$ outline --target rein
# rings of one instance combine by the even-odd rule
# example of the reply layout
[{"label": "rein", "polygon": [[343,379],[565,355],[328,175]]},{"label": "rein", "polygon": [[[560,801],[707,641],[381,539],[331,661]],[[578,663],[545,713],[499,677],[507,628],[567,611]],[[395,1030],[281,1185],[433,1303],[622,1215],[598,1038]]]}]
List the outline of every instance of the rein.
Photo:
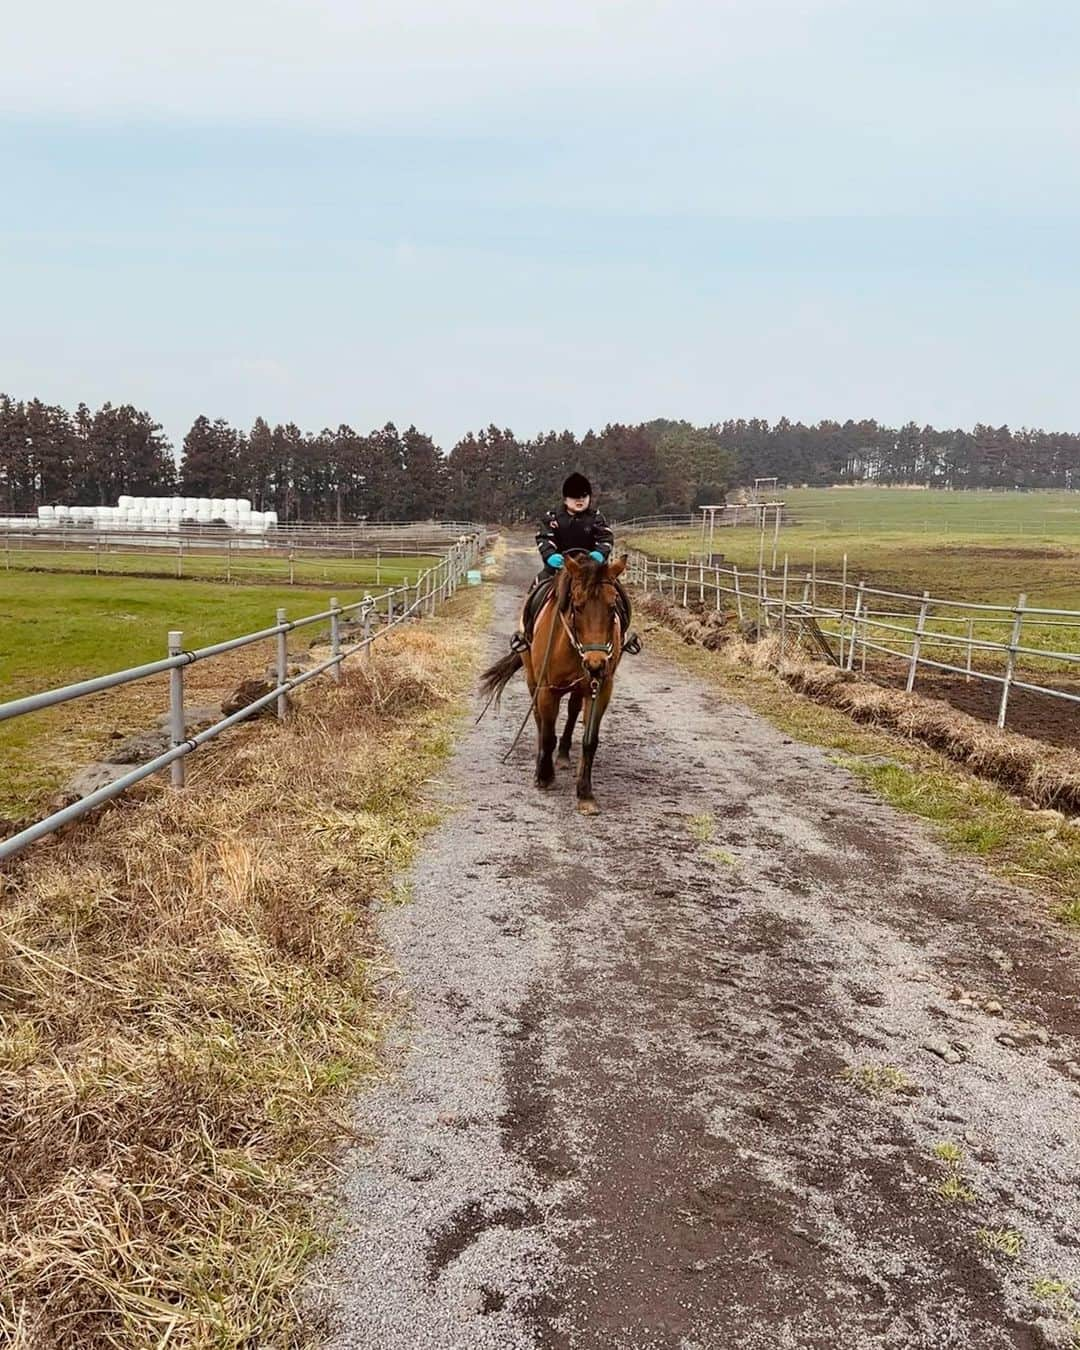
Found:
[{"label": "rein", "polygon": [[[593,733],[598,703],[598,695],[602,686],[610,677],[606,664],[613,658],[615,647],[613,638],[602,644],[580,642],[572,626],[567,621],[563,606],[557,594],[554,598],[557,615],[572,647],[582,663],[582,674],[568,686],[567,690],[584,680],[588,680],[590,691],[590,708],[584,735],[587,740]],[[529,706],[510,746],[502,758],[504,764],[515,748],[534,710],[540,690],[544,689],[556,632],[556,626],[553,621],[550,628],[542,665]],[[587,668],[585,655],[590,652],[602,652],[605,658],[605,671],[602,677],[591,675]],[[569,603],[571,614],[575,613],[573,604]],[[618,622],[617,616],[613,614],[613,625]]]}]

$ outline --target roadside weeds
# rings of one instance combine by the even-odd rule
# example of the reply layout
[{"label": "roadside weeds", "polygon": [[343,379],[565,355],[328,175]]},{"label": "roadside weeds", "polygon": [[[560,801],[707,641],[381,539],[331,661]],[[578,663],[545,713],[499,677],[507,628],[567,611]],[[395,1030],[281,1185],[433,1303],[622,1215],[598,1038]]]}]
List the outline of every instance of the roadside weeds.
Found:
[{"label": "roadside weeds", "polygon": [[[750,665],[737,639],[708,648],[667,626],[665,619],[641,608],[637,612],[646,622],[649,641],[653,648],[737,698],[790,735],[833,752],[832,757],[893,806],[928,820],[939,837],[959,852],[977,855],[997,874],[1044,895],[1057,918],[1071,926],[1080,926],[1080,819],[1054,809],[1026,803],[1004,788],[977,776],[973,769],[962,767],[942,751],[915,738],[914,728],[907,734],[866,721],[855,722],[848,712],[804,695],[793,699],[791,686],[766,664],[764,652]],[[868,687],[870,694],[896,694]]]},{"label": "roadside weeds", "polygon": [[321,1193],[337,1147],[350,1132],[347,1092],[376,1071],[383,1014],[377,986],[387,967],[369,929],[368,905],[386,895],[437,814],[423,803],[424,786],[449,751],[460,703],[475,670],[487,590],[461,592],[441,616],[387,638],[368,671],[347,665],[340,689],[321,683],[283,724],[250,725],[195,762],[191,786],[180,794],[157,782],[64,837],[37,848],[0,876],[0,1338],[16,1350],[46,1347],[228,1347],[305,1344],[294,1294],[307,1261],[328,1242]]}]

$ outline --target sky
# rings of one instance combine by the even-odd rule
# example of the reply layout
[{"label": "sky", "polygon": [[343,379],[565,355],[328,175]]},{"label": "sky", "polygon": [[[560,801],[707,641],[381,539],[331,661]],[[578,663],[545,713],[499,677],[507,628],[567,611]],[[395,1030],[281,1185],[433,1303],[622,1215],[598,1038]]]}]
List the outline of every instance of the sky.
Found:
[{"label": "sky", "polygon": [[6,15],[0,42],[0,391],[62,404],[132,402],[153,412],[177,444],[200,412],[246,426],[258,415],[310,429],[416,423],[448,448],[464,431],[494,422],[523,434],[663,416],[706,422],[732,417],[847,418],[1080,429],[1076,326],[1080,309],[1080,7],[1072,0],[528,0],[95,0],[39,0]]}]

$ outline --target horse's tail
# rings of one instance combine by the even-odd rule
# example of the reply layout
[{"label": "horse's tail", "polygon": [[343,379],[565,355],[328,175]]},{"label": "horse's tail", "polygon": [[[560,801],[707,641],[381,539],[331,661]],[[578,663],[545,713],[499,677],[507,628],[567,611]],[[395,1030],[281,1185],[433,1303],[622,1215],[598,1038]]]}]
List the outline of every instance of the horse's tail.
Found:
[{"label": "horse's tail", "polygon": [[524,664],[521,652],[513,651],[498,660],[481,674],[481,691],[495,698],[496,707],[498,707],[502,692],[511,679]]}]

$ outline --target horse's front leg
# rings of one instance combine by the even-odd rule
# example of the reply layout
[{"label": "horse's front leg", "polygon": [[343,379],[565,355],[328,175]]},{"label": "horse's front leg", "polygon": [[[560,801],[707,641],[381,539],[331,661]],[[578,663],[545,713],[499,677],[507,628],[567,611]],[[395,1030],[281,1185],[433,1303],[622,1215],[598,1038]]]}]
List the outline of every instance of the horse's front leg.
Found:
[{"label": "horse's front leg", "polygon": [[610,678],[601,685],[594,702],[592,698],[585,699],[585,729],[582,746],[581,760],[577,781],[578,810],[585,814],[597,814],[599,809],[592,790],[592,768],[596,750],[599,743],[599,728],[612,694],[612,682]]},{"label": "horse's front leg", "polygon": [[557,767],[566,768],[570,767],[570,752],[575,725],[582,706],[582,694],[579,687],[575,686],[569,697],[567,720],[563,731],[558,743],[558,752],[556,758]]},{"label": "horse's front leg", "polygon": [[556,743],[556,721],[560,697],[549,688],[540,689],[536,702],[534,714],[538,733],[538,748],[536,770],[536,783],[538,787],[546,789],[553,783],[555,776],[553,753]]}]

